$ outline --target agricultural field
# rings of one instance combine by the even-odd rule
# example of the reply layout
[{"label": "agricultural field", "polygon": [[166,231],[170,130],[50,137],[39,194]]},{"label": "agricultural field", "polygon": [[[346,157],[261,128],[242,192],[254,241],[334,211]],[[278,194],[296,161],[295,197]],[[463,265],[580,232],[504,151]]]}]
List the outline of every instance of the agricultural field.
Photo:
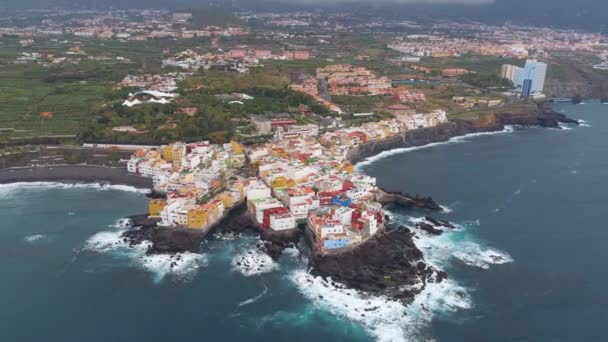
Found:
[{"label": "agricultural field", "polygon": [[[35,137],[53,135],[74,135],[78,133],[85,121],[89,119],[92,108],[101,103],[108,89],[107,85],[79,81],[61,82],[45,82],[44,78],[47,71],[41,67],[31,66],[12,66],[0,68],[0,118],[0,129],[7,131],[3,135],[13,137]],[[51,112],[53,116],[42,117],[41,112]]]}]

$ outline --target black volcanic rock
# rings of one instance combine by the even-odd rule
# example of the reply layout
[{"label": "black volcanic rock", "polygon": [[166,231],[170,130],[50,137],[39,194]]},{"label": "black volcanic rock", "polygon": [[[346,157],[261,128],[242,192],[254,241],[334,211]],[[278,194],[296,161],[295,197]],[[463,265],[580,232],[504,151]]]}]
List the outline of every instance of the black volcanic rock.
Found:
[{"label": "black volcanic rock", "polygon": [[434,281],[436,271],[424,263],[421,251],[415,246],[412,233],[403,229],[392,229],[394,230],[380,232],[359,246],[341,253],[322,255],[318,253],[313,254],[309,260],[309,266],[313,275],[327,277],[348,287],[374,294],[383,295],[405,301],[410,300],[418,291],[403,287],[407,285],[413,285],[419,282]]},{"label": "black volcanic rock", "polygon": [[424,222],[419,222],[416,224],[417,228],[418,228],[427,232],[430,234],[435,235],[441,235],[443,232],[443,230],[439,229],[437,229],[431,224]]},{"label": "black volcanic rock", "polygon": [[441,206],[430,197],[424,197],[415,195],[411,195],[406,193],[400,192],[395,192],[387,191],[383,189],[378,189],[376,199],[380,204],[385,205],[393,203],[408,207],[414,207],[429,210],[438,211],[442,210]]},{"label": "black volcanic rock", "polygon": [[147,241],[151,243],[146,254],[171,254],[187,252],[199,253],[200,245],[205,235],[201,230],[184,228],[164,227],[141,227],[135,229],[129,230],[123,233],[122,238],[132,246],[138,245]]},{"label": "black volcanic rock", "polygon": [[277,232],[271,230],[261,231],[260,236],[264,243],[263,250],[276,262],[286,248],[297,247],[298,243],[302,237],[306,225],[302,225],[294,229]]}]

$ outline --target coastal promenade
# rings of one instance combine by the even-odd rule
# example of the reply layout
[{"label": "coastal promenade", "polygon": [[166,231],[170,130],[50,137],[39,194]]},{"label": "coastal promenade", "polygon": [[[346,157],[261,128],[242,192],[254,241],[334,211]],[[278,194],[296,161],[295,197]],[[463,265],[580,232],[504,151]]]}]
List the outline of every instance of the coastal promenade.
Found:
[{"label": "coastal promenade", "polygon": [[0,184],[23,182],[53,182],[76,183],[109,183],[117,185],[127,185],[139,188],[152,189],[152,179],[140,177],[128,174],[126,168],[122,167],[117,168],[87,165],[53,165],[55,166],[14,168],[0,169]]}]

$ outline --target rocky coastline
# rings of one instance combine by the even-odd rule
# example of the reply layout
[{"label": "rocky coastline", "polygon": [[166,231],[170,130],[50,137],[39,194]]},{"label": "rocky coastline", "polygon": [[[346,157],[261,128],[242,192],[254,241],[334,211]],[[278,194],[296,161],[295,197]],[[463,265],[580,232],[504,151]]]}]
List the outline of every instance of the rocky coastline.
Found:
[{"label": "rocky coastline", "polygon": [[[432,268],[425,263],[423,253],[416,246],[413,239],[414,233],[407,228],[387,222],[386,229],[359,246],[341,253],[331,254],[312,253],[309,259],[309,269],[312,274],[333,280],[355,289],[408,302],[429,283],[442,281],[447,278],[447,273]],[[475,121],[456,120],[436,127],[423,129],[405,133],[380,141],[363,144],[350,150],[347,157],[351,163],[355,164],[382,152],[398,148],[415,147],[448,140],[455,137],[475,133],[503,131],[507,125],[531,127],[560,128],[559,123],[578,124],[578,122],[545,106],[540,106],[534,110],[515,113],[504,112],[490,113]],[[408,194],[379,189],[377,200],[384,205],[395,204],[433,211],[443,210],[432,198],[413,196]],[[454,224],[428,216],[422,221],[415,227],[432,235],[440,235],[447,229],[455,228]]]},{"label": "rocky coastline", "polygon": [[427,283],[443,281],[448,276],[445,272],[434,269],[425,263],[422,251],[418,249],[413,239],[414,235],[407,227],[390,227],[374,236],[359,246],[341,253],[329,254],[313,254],[309,260],[310,274],[327,278],[351,288],[372,294],[382,295],[405,302],[411,301],[416,294],[423,290]]},{"label": "rocky coastline", "polygon": [[149,244],[146,254],[173,254],[187,252],[196,253],[200,252],[200,245],[207,235],[228,234],[259,234],[261,241],[257,248],[275,260],[281,256],[284,249],[297,246],[305,227],[301,226],[296,229],[283,232],[261,231],[259,226],[247,211],[246,203],[242,203],[234,208],[212,228],[205,231],[180,227],[164,227],[158,226],[159,219],[149,218],[147,214],[128,216],[130,229],[121,234],[123,241],[133,247],[145,243]]},{"label": "rocky coastline", "polygon": [[571,119],[565,115],[554,111],[551,107],[542,105],[532,110],[513,112],[506,111],[489,113],[475,121],[456,120],[434,127],[405,132],[387,139],[366,143],[353,148],[347,153],[347,159],[354,165],[382,152],[400,148],[418,147],[433,143],[449,141],[449,139],[474,133],[495,132],[503,131],[506,126],[541,127],[560,129],[559,123],[572,124],[579,124],[577,120]]},{"label": "rocky coastline", "polygon": [[[387,221],[385,229],[360,245],[340,253],[322,254],[315,251],[300,251],[310,255],[308,262],[310,273],[367,293],[382,295],[408,302],[429,282],[440,282],[447,278],[446,272],[434,269],[425,263],[422,251],[416,247],[413,232],[406,228]],[[382,152],[399,148],[420,146],[443,141],[473,133],[503,131],[507,125],[530,126],[558,128],[560,123],[575,124],[579,122],[554,111],[549,107],[540,106],[534,110],[512,113],[504,112],[490,113],[475,121],[456,120],[436,127],[407,132],[384,140],[363,144],[350,150],[346,158],[355,164]],[[5,169],[0,171],[0,183],[47,181],[68,182],[106,182],[114,184],[124,184],[152,189],[152,180],[128,175],[124,169],[78,165],[37,168]],[[130,216],[132,229],[125,232],[121,238],[132,246],[147,242],[151,242],[147,254],[173,254],[185,252],[199,252],[201,243],[208,232],[184,228],[169,228],[157,226],[158,220],[150,219],[145,215]],[[259,226],[247,211],[246,203],[232,209],[230,213],[213,228],[211,235],[251,233],[259,234],[262,242],[256,247],[277,261],[284,249],[295,246],[301,248],[300,239],[304,236],[305,225],[290,232],[280,232],[260,231]],[[394,204],[432,211],[442,211],[441,206],[431,198],[379,189],[377,200],[383,205]],[[417,223],[416,228],[434,235],[455,227],[450,223],[427,216],[424,221]],[[150,193],[149,197],[158,198],[163,194]]]},{"label": "rocky coastline", "polygon": [[392,192],[379,188],[376,195],[376,201],[384,206],[390,204],[397,204],[401,206],[415,208],[424,209],[434,211],[440,211],[444,209],[430,197],[425,197],[417,195],[411,195],[406,193],[400,192]]}]

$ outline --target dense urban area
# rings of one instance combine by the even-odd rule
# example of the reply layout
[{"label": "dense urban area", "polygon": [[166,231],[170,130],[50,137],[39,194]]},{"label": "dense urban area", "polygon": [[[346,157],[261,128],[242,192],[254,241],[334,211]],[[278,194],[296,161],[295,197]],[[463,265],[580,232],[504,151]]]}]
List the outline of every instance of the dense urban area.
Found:
[{"label": "dense urban area", "polygon": [[385,218],[375,178],[356,173],[348,155],[353,148],[451,122],[483,120],[488,114],[534,110],[547,101],[578,101],[593,97],[608,101],[608,84],[604,81],[608,68],[608,39],[604,34],[545,28],[443,21],[420,22],[307,12],[278,13],[230,12],[211,7],[174,11],[152,10],[34,10],[0,20],[0,139],[2,167],[92,164],[126,168],[130,174],[151,179],[158,198],[150,199],[149,214],[162,226],[209,230],[235,207],[243,203],[262,230],[284,232],[305,224],[318,251],[341,250],[361,243],[383,228]]}]

